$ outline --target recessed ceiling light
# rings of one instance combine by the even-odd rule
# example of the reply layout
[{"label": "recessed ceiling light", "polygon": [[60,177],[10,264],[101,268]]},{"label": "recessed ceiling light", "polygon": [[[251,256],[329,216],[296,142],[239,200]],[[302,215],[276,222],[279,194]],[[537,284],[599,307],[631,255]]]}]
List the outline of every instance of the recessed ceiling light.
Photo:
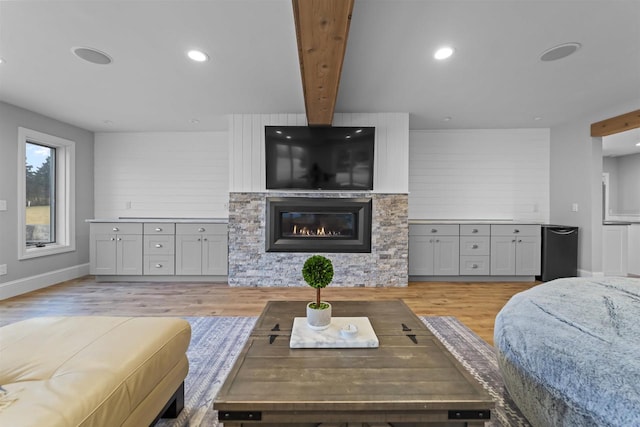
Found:
[{"label": "recessed ceiling light", "polygon": [[193,118],[188,121],[192,124],[197,124],[201,122],[197,119]]},{"label": "recessed ceiling light", "polygon": [[442,120],[444,122],[448,122],[452,120],[452,117],[448,116],[447,117],[443,117]]},{"label": "recessed ceiling light", "polygon": [[640,142],[639,142],[635,144],[636,146],[640,147]]},{"label": "recessed ceiling light", "polygon": [[6,63],[5,62],[5,60],[4,59],[0,57],[0,64]]},{"label": "recessed ceiling light", "polygon": [[100,65],[107,65],[113,62],[113,59],[107,54],[103,52],[93,48],[85,47],[73,47],[71,50],[73,54],[82,59],[88,62]]},{"label": "recessed ceiling light", "polygon": [[436,52],[435,51],[434,58],[438,60],[443,60],[448,58],[452,56],[454,52],[454,49],[450,47],[447,46],[439,48]]},{"label": "recessed ceiling light", "polygon": [[551,48],[542,53],[540,57],[540,60],[545,62],[558,60],[566,57],[574,53],[581,47],[581,43],[572,42],[564,43]]},{"label": "recessed ceiling light", "polygon": [[534,121],[541,121],[542,119],[543,118],[539,116],[535,116],[537,117],[534,117]]},{"label": "recessed ceiling light", "polygon": [[104,120],[103,123],[108,126],[111,126],[115,123],[111,120]]},{"label": "recessed ceiling light", "polygon": [[197,62],[204,62],[208,60],[209,58],[207,54],[199,50],[189,50],[187,54],[190,59]]}]

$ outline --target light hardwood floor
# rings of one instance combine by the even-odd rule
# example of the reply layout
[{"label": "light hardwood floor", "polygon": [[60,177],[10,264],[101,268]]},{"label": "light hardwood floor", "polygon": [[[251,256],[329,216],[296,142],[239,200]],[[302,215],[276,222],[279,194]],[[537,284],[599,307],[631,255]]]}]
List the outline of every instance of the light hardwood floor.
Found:
[{"label": "light hardwood floor", "polygon": [[[316,291],[308,287],[286,288],[244,288],[230,287],[225,283],[156,283],[96,282],[93,276],[86,276],[0,302],[0,326],[34,316],[61,315],[182,316],[256,316],[260,314],[267,300],[313,300]],[[487,342],[493,345],[493,326],[496,314],[513,295],[536,285],[540,282],[470,283],[438,282],[411,282],[407,288],[342,288],[329,286],[323,290],[323,298],[329,301],[402,299],[418,316],[455,316]]]}]

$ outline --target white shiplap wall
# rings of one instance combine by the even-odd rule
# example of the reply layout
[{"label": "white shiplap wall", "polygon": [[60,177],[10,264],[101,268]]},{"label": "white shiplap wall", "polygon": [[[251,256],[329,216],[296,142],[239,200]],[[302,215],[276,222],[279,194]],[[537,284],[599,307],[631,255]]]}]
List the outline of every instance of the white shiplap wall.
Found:
[{"label": "white shiplap wall", "polygon": [[411,131],[409,149],[409,219],[491,219],[549,221],[550,134],[548,129],[515,129],[511,130],[453,130]]},{"label": "white shiplap wall", "polygon": [[95,218],[136,217],[170,217],[207,218],[228,217],[228,132],[145,132],[141,133],[95,133]]},{"label": "white shiplap wall", "polygon": [[[265,169],[264,126],[306,126],[306,116],[302,114],[241,114],[229,116],[229,188],[231,192],[264,192],[266,186]],[[333,126],[376,126],[374,178],[374,193],[407,193],[409,186],[408,180],[409,134],[409,113],[339,113],[334,115]]]}]

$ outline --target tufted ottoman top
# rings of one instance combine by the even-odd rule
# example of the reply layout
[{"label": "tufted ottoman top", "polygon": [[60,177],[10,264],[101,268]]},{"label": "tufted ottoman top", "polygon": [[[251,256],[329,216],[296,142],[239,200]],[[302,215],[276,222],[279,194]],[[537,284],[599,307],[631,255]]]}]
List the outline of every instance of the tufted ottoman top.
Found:
[{"label": "tufted ottoman top", "polygon": [[567,408],[586,415],[584,419],[594,420],[597,425],[640,426],[640,280],[627,278],[571,278],[551,281],[514,296],[497,315],[495,327],[495,345],[501,356],[560,401],[566,402]]},{"label": "tufted ottoman top", "polygon": [[0,328],[0,383],[8,392],[5,403],[0,406],[0,426],[58,426],[121,425],[131,412],[151,393],[169,371],[184,362],[186,351],[190,341],[191,331],[188,321],[177,318],[79,316],[75,317],[48,317],[34,318],[8,325]]}]

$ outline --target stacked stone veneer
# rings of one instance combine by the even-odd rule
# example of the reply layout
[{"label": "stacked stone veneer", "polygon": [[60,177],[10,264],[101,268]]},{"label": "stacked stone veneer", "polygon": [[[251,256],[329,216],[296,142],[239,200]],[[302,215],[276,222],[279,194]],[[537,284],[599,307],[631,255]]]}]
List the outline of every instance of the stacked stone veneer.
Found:
[{"label": "stacked stone veneer", "polygon": [[302,264],[312,253],[265,252],[266,203],[267,197],[301,197],[372,198],[372,253],[318,253],[332,260],[334,267],[334,279],[330,286],[347,287],[365,287],[408,286],[408,194],[377,194],[352,192],[346,193],[293,193],[289,192],[249,193],[230,193],[229,204],[229,263],[228,282],[231,286],[279,287],[307,286],[302,277],[301,272]]}]

